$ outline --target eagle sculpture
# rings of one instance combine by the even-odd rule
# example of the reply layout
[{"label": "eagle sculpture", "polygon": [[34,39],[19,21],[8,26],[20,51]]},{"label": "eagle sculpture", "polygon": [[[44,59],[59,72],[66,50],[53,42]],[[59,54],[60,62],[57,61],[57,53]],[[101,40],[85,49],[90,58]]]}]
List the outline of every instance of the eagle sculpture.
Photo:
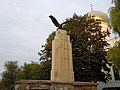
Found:
[{"label": "eagle sculpture", "polygon": [[60,24],[56,19],[54,16],[51,15],[49,16],[52,21],[54,25],[60,29],[62,29],[63,25],[64,24],[68,22],[70,21],[67,21]]}]

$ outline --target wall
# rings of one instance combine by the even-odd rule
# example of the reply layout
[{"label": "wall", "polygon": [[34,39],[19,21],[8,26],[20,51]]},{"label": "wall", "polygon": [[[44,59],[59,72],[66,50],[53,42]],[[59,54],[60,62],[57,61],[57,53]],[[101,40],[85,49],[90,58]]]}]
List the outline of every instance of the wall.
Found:
[{"label": "wall", "polygon": [[48,80],[19,80],[21,81],[17,81],[15,86],[15,90],[97,90],[97,86],[98,84],[97,83],[87,82],[78,82],[68,83],[56,82],[52,82]]}]

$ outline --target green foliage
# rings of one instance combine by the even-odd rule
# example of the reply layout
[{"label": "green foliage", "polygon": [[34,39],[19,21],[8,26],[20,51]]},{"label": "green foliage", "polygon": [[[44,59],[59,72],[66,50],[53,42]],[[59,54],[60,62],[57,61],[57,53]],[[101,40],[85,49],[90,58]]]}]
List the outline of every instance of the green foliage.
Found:
[{"label": "green foliage", "polygon": [[39,64],[32,62],[31,64],[27,64],[25,63],[24,65],[18,73],[16,78],[18,79],[16,80],[25,79],[37,79],[39,75],[39,72],[38,71],[40,66],[39,65]]},{"label": "green foliage", "polygon": [[[113,28],[114,31],[119,34],[120,37],[120,0],[113,0],[114,4],[115,5],[111,8],[110,13],[111,24]],[[114,47],[109,49],[107,53],[108,59],[109,60],[113,62],[111,63],[113,63],[115,68],[120,69],[120,64],[119,66],[120,58],[120,54],[119,56],[120,50],[120,42],[117,42],[118,44],[114,46]]]},{"label": "green foliage", "polygon": [[50,68],[51,64],[50,61],[43,61],[38,64],[38,63],[32,61],[30,64],[26,64],[26,63],[20,68],[18,67],[17,62],[18,61],[7,61],[4,66],[5,66],[5,70],[2,74],[2,80],[0,82],[0,90],[14,90],[15,86],[15,82],[22,79],[29,80],[50,80],[50,74],[49,76],[50,72]]},{"label": "green foliage", "polygon": [[1,80],[0,81],[0,90],[7,90],[5,86]]},{"label": "green foliage", "polygon": [[115,68],[118,69],[120,69],[120,42],[116,42],[118,43],[116,47],[115,45],[114,47],[109,49],[107,53],[108,59],[109,61],[113,61],[111,62],[113,63]]},{"label": "green foliage", "polygon": [[[67,30],[68,34],[70,37],[72,44],[73,62],[74,66],[75,80],[78,81],[103,81],[105,82],[110,78],[109,69],[106,64],[108,63],[107,61],[105,47],[108,45],[106,41],[105,42],[105,38],[108,33],[109,32],[101,32],[101,24],[100,26],[101,20],[95,20],[94,17],[88,16],[86,15],[82,17],[83,16],[77,16],[75,13],[72,18],[66,19],[66,21],[71,21],[63,26],[63,29]],[[40,59],[41,60],[51,60],[51,53],[52,47],[51,43],[55,34],[54,35],[54,31],[48,38],[43,50],[40,53],[39,51]],[[100,71],[103,69],[105,72]],[[45,57],[47,58],[44,58]]]},{"label": "green foliage", "polygon": [[51,64],[50,60],[46,61],[42,61],[40,64],[40,71],[39,76],[40,74],[40,80],[50,80],[50,76],[51,68]]},{"label": "green foliage", "polygon": [[[2,74],[2,81],[1,81],[5,87],[6,89],[7,90],[14,90],[14,87],[16,79],[16,74],[18,73],[19,69],[17,63],[17,61],[8,61],[3,65],[5,66],[5,70]],[[4,89],[3,88],[3,90],[4,90]]]},{"label": "green foliage", "polygon": [[113,28],[113,30],[119,34],[120,36],[120,0],[114,0],[114,2],[115,6],[111,8],[110,13],[111,24]]},{"label": "green foliage", "polygon": [[21,69],[17,74],[16,79],[17,77],[17,80],[23,79],[30,80],[40,80],[38,79],[43,80],[45,80],[50,79],[49,75],[47,74],[51,72],[48,72],[48,70],[50,68],[46,68],[49,67],[49,63],[50,62],[43,61],[45,62],[42,62],[39,64],[35,62],[29,63],[31,64],[27,64],[25,63],[24,65]]}]

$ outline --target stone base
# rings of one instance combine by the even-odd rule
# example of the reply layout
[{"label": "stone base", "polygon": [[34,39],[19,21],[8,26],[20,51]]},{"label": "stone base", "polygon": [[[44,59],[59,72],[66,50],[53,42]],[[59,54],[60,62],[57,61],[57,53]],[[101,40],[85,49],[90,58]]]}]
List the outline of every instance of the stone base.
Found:
[{"label": "stone base", "polygon": [[75,90],[97,90],[97,87],[98,83],[88,82],[74,82],[74,86]]},{"label": "stone base", "polygon": [[51,82],[48,80],[19,80],[21,81],[17,81],[15,86],[15,90],[50,90]]},{"label": "stone base", "polygon": [[21,81],[17,81],[15,86],[15,90],[97,90],[97,86],[98,84],[97,83],[87,82],[80,82],[68,83],[56,82],[52,82],[48,80],[19,80]]},{"label": "stone base", "polygon": [[73,83],[68,83],[56,82],[52,82],[51,85],[50,90],[75,90],[74,87]]}]

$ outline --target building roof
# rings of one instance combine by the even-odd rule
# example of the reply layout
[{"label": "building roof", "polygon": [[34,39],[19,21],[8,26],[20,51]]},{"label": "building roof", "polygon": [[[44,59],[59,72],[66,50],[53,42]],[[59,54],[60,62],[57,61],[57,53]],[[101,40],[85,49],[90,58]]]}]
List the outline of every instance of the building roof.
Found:
[{"label": "building roof", "polygon": [[103,20],[103,22],[109,23],[109,19],[107,15],[108,14],[103,13],[105,12],[97,11],[92,11],[87,14],[89,14],[93,16],[94,15],[96,17],[101,18],[99,19]]}]

